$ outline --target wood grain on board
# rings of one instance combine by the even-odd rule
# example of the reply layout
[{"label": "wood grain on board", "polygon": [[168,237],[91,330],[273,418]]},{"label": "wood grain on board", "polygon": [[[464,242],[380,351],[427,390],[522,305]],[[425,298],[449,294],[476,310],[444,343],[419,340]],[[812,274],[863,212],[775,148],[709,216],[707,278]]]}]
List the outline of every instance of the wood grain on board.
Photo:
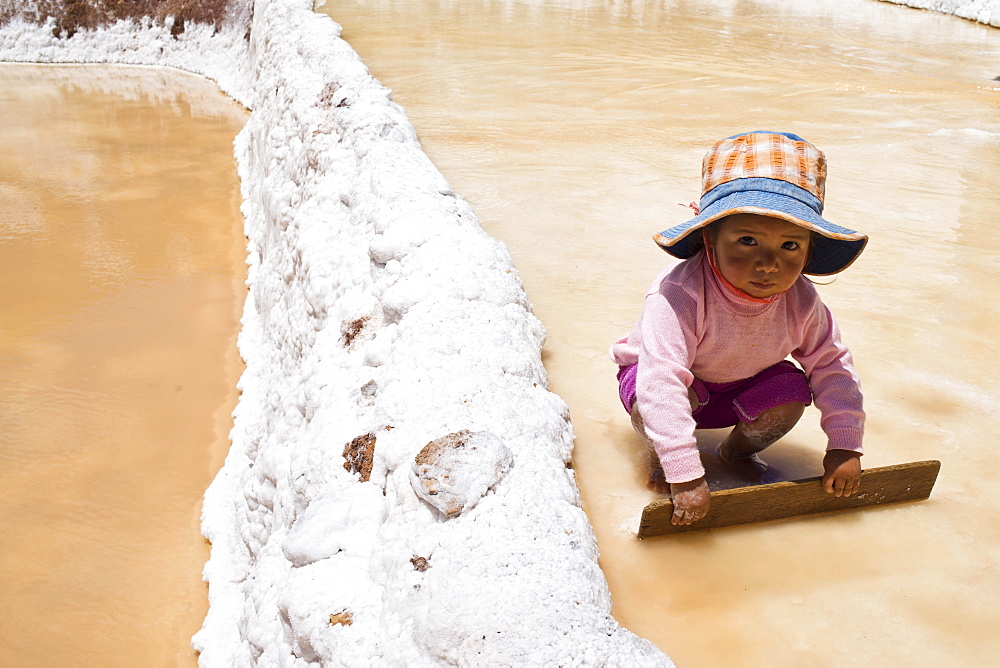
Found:
[{"label": "wood grain on board", "polygon": [[690,525],[672,525],[670,521],[674,507],[669,499],[658,500],[648,505],[643,511],[638,534],[640,538],[763,522],[928,498],[938,475],[940,461],[930,460],[874,468],[863,471],[859,493],[848,497],[836,497],[823,491],[819,477],[723,490],[711,493],[711,505],[709,513],[702,519]]}]

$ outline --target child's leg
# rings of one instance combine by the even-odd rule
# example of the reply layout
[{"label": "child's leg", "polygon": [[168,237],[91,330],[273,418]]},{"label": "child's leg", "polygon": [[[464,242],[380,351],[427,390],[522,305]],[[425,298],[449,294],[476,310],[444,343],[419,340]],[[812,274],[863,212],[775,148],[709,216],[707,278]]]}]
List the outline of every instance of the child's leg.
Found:
[{"label": "child's leg", "polygon": [[731,464],[738,463],[748,465],[754,473],[762,473],[768,466],[755,455],[770,446],[791,430],[802,416],[806,405],[798,402],[791,402],[766,410],[753,422],[739,422],[720,446],[719,453],[723,460]]},{"label": "child's leg", "polygon": [[637,403],[632,406],[630,414],[632,426],[641,439],[647,450],[649,467],[649,475],[648,486],[654,491],[658,493],[667,493],[669,488],[665,480],[665,476],[654,449],[651,441],[645,432],[644,423],[640,414]]},{"label": "child's leg", "polygon": [[[647,449],[649,456],[649,486],[653,491],[663,494],[669,493],[670,489],[669,483],[666,482],[664,473],[652,443],[645,431],[643,420],[639,412],[637,403],[634,403],[630,412],[631,421],[633,427],[642,440]],[[693,389],[689,389],[688,394],[692,410],[698,407],[699,403],[697,395]]]}]

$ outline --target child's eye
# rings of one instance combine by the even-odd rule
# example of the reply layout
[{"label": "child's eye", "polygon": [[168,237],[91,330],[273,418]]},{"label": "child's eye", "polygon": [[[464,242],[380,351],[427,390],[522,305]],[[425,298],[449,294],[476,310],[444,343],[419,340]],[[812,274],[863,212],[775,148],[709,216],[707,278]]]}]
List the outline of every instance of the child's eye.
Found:
[{"label": "child's eye", "polygon": [[799,249],[800,247],[799,243],[794,241],[787,241],[783,243],[782,247],[787,250],[793,251]]},{"label": "child's eye", "polygon": [[753,237],[749,236],[744,236],[739,239],[739,243],[744,245],[751,246],[756,245],[756,241]]}]

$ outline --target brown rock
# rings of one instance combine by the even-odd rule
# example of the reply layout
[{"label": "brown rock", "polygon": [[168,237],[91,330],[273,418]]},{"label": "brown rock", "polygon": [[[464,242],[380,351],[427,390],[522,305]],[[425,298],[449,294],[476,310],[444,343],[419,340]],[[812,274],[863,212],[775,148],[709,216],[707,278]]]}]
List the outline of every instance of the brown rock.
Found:
[{"label": "brown rock", "polygon": [[360,482],[369,481],[373,463],[373,457],[376,438],[373,432],[357,437],[345,445],[343,455],[345,459],[344,468],[351,472],[360,474]]},{"label": "brown rock", "polygon": [[330,625],[343,625],[345,626],[353,624],[353,616],[351,612],[347,610],[344,610],[330,615]]}]

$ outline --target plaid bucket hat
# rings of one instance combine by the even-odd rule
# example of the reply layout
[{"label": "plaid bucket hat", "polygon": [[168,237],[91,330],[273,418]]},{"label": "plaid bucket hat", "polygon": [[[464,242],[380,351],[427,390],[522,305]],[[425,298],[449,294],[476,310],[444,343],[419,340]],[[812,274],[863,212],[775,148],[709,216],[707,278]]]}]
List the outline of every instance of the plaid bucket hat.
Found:
[{"label": "plaid bucket hat", "polygon": [[702,169],[702,192],[698,214],[692,219],[654,235],[655,242],[675,258],[686,259],[696,254],[701,234],[691,234],[728,215],[739,213],[753,213],[782,219],[815,232],[803,273],[822,276],[838,273],[852,264],[867,244],[868,236],[831,223],[822,217],[826,172],[826,159],[822,151],[795,134],[764,131],[757,131],[729,137],[713,145],[704,158]]}]

